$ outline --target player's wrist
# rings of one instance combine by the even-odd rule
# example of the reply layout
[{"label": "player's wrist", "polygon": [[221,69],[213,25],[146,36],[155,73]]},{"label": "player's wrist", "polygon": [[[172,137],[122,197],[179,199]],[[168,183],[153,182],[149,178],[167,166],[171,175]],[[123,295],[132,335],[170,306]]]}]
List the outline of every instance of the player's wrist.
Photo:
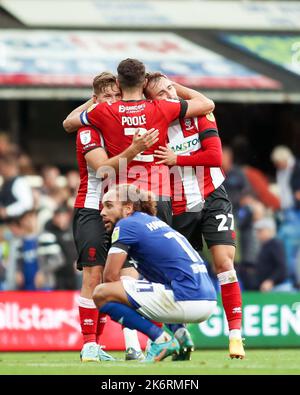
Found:
[{"label": "player's wrist", "polygon": [[140,148],[133,143],[129,146],[129,149],[132,155],[136,156],[137,155],[142,151]]}]

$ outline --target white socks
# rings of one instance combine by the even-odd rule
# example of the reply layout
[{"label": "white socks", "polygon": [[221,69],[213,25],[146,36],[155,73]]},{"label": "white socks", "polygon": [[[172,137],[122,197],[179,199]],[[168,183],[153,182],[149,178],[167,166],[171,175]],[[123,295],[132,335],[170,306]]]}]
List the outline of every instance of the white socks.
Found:
[{"label": "white socks", "polygon": [[125,347],[127,351],[128,348],[132,348],[137,351],[141,351],[141,348],[136,330],[132,330],[128,328],[123,328],[123,332],[125,343]]},{"label": "white socks", "polygon": [[171,339],[171,337],[167,332],[163,332],[155,341],[156,344],[164,343],[170,341]]},{"label": "white socks", "polygon": [[237,329],[232,329],[234,330],[230,330],[229,333],[229,339],[236,338],[236,339],[240,339],[242,338],[241,335],[241,330]]},{"label": "white socks", "polygon": [[78,299],[78,306],[85,308],[91,309],[95,309],[97,308],[93,300],[94,299],[83,298],[85,297],[79,296]]},{"label": "white socks", "polygon": [[236,271],[234,269],[232,270],[231,270],[219,273],[217,276],[218,280],[220,285],[223,285],[239,281],[237,279]]},{"label": "white socks", "polygon": [[177,330],[174,335],[176,339],[179,339],[180,338],[185,334],[186,328],[181,328],[177,329]]}]

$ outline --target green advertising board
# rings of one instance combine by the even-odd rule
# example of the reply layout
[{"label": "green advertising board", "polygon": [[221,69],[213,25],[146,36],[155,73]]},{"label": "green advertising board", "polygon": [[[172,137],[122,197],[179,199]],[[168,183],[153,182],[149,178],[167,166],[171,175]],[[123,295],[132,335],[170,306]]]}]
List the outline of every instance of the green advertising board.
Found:
[{"label": "green advertising board", "polygon": [[[243,330],[242,334],[245,339],[245,348],[300,347],[300,293],[269,293],[243,292]],[[207,321],[199,324],[190,324],[189,326],[196,348],[202,349],[209,348],[228,348],[228,326],[220,298],[214,314]]]},{"label": "green advertising board", "polygon": [[252,34],[222,34],[221,37],[224,41],[238,47],[240,49],[248,52],[266,61],[273,63],[286,69],[296,74],[300,74],[300,34],[290,35],[282,35]]}]

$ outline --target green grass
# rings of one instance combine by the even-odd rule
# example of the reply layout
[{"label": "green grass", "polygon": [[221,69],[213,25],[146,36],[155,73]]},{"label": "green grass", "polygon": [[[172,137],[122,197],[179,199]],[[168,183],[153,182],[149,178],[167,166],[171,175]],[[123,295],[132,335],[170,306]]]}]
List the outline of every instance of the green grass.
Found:
[{"label": "green grass", "polygon": [[[95,363],[81,363],[79,360],[79,353],[75,352],[24,352],[0,353],[0,375],[49,375],[159,375],[223,375],[268,374],[266,375],[300,374],[300,349],[280,349],[276,350],[248,350],[245,360],[230,360],[226,350],[208,351],[195,351],[192,356],[192,361],[178,362],[172,362],[170,358],[158,363],[150,364],[123,361]],[[114,352],[113,355],[118,358],[124,358],[124,352]]]}]

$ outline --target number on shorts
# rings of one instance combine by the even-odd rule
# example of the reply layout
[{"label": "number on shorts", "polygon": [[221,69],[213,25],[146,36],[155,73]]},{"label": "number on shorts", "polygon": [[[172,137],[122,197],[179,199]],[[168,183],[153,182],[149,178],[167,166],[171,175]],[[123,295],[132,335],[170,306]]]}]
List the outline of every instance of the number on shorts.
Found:
[{"label": "number on shorts", "polygon": [[153,292],[153,285],[147,281],[137,281],[136,290],[138,292]]},{"label": "number on shorts", "polygon": [[186,239],[178,232],[171,231],[164,234],[164,238],[165,237],[169,239],[174,238],[177,242],[181,247],[187,254],[193,262],[197,262],[201,261],[201,259],[199,255],[190,245],[186,243]]},{"label": "number on shorts", "polygon": [[215,217],[217,220],[221,220],[221,221],[218,227],[218,231],[228,231],[229,229],[227,225],[226,224],[228,219],[232,219],[231,220],[230,230],[234,230],[234,219],[233,214],[228,214],[227,216],[224,214],[220,214]]}]

